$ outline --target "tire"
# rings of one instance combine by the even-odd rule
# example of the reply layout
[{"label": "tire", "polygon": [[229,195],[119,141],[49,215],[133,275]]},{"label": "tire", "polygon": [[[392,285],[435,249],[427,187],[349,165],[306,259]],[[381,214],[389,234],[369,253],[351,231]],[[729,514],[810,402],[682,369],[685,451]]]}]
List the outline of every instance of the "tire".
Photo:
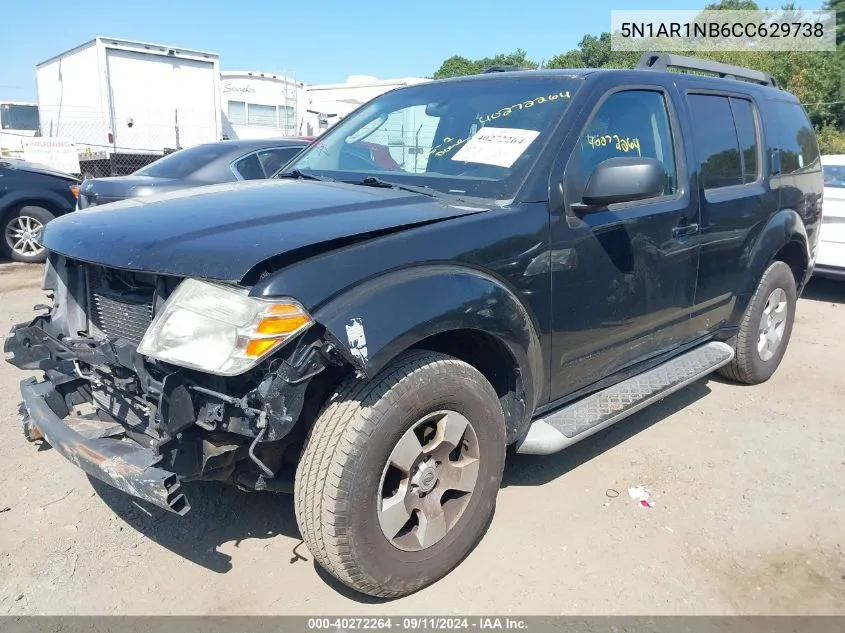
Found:
[{"label": "tire", "polygon": [[11,261],[30,263],[40,263],[45,261],[47,257],[47,250],[38,244],[37,240],[40,236],[44,226],[55,217],[51,212],[42,207],[31,205],[26,205],[5,215],[2,224],[2,239],[0,239],[0,249]]},{"label": "tire", "polygon": [[[738,333],[732,342],[735,350],[734,360],[719,370],[720,375],[737,382],[749,385],[755,385],[766,381],[774,374],[784,355],[789,342],[793,325],[797,300],[796,284],[791,268],[783,262],[777,261],[771,264],[764,273],[742,319]],[[775,332],[767,339],[763,333],[765,326],[763,320],[768,314],[771,318],[767,332]],[[781,331],[775,347],[771,344],[763,345],[762,340],[770,341],[779,328]],[[782,306],[785,311],[783,315],[779,316],[778,306]],[[774,323],[781,323],[782,327]]]},{"label": "tire", "polygon": [[[491,518],[504,467],[506,443],[505,422],[499,401],[490,383],[472,366],[444,354],[420,351],[403,354],[369,382],[350,378],[332,395],[310,431],[296,473],[295,490],[296,517],[303,539],[318,563],[341,582],[362,593],[384,598],[401,597],[436,582],[460,563],[481,538]],[[397,459],[411,434],[434,432],[428,426],[436,423],[438,431],[433,440],[421,439],[420,444],[433,455],[457,444],[463,452],[459,461],[451,461],[457,454],[450,453],[450,464],[472,464],[471,449],[476,456],[474,488],[468,493],[456,493],[445,483],[454,471],[435,458],[411,468],[397,488],[399,497],[384,492],[405,475],[387,461]],[[413,510],[406,528],[416,523],[416,530],[400,530],[393,541],[382,526],[388,501],[403,497],[411,504],[442,504],[444,526],[451,522],[437,541],[435,527],[421,529],[426,510]],[[459,441],[437,440],[458,427],[449,420],[469,421]],[[436,464],[436,477],[426,476],[430,464]],[[432,542],[423,546],[427,534]]]}]

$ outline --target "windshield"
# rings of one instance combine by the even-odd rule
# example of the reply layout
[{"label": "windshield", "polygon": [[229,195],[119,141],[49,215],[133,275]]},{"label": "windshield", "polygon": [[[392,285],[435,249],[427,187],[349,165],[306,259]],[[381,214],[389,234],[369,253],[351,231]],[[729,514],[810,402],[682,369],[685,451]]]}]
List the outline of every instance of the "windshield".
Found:
[{"label": "windshield", "polygon": [[135,175],[168,178],[183,178],[189,176],[224,154],[228,151],[228,147],[222,144],[205,144],[183,149],[168,155],[135,172]]},{"label": "windshield", "polygon": [[824,177],[824,187],[841,188],[845,188],[845,165],[823,165]]},{"label": "windshield", "polygon": [[449,82],[429,82],[387,93],[371,101],[327,132],[285,168],[284,173],[297,171],[354,183],[373,177],[392,183],[426,187],[441,193],[503,200],[513,198],[554,125],[566,108],[581,82],[574,77],[527,77]]}]

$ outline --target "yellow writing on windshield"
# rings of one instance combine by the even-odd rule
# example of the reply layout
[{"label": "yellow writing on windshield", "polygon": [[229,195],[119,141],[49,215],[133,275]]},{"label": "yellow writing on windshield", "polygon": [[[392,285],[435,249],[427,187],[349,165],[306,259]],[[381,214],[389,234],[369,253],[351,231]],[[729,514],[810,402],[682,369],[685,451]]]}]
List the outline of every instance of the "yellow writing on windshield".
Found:
[{"label": "yellow writing on windshield", "polygon": [[603,135],[587,135],[586,140],[594,149],[610,146],[614,146],[614,141],[616,150],[626,153],[636,151],[641,157],[641,149],[639,137],[621,137],[616,134],[605,134]]},{"label": "yellow writing on windshield", "polygon": [[516,110],[523,110],[537,105],[554,101],[561,99],[569,99],[570,95],[569,90],[555,94],[551,94],[547,96],[539,96],[535,98],[503,108],[491,114],[484,115],[480,115],[476,117],[479,123],[483,125],[499,118],[510,116]]},{"label": "yellow writing on windshield", "polygon": [[[430,150],[430,155],[443,156],[462,144],[466,142],[467,139],[460,138],[456,139],[453,139],[449,137],[445,137],[442,142]],[[448,143],[452,144],[445,147],[442,147]]]},{"label": "yellow writing on windshield", "polygon": [[[570,91],[566,91],[544,96],[539,96],[535,98],[503,108],[491,114],[479,115],[475,118],[482,126],[492,121],[500,118],[509,116],[516,110],[523,110],[540,104],[553,102],[559,99],[571,99]],[[468,139],[460,138],[454,139],[446,136],[441,142],[431,148],[428,155],[444,156],[467,141]]]}]

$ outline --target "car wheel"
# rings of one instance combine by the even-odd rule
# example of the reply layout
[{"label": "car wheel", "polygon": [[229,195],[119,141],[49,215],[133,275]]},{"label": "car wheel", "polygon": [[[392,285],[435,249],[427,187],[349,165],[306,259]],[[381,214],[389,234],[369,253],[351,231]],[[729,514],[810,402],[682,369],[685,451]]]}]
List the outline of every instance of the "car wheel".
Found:
[{"label": "car wheel", "polygon": [[791,335],[797,300],[796,284],[792,271],[785,263],[776,261],[766,270],[747,308],[734,341],[735,355],[731,363],[720,369],[719,373],[732,380],[749,385],[762,383],[770,378],[778,367],[785,353]]},{"label": "car wheel", "polygon": [[362,593],[385,598],[409,594],[440,579],[462,561],[480,539],[492,515],[504,465],[506,444],[505,423],[499,400],[489,382],[473,367],[450,356],[428,352],[411,352],[400,357],[369,382],[351,378],[334,393],[310,430],[297,471],[295,482],[296,514],[302,537],[319,564],[340,581]]},{"label": "car wheel", "polygon": [[6,215],[4,220],[3,237],[2,247],[5,255],[14,261],[30,263],[37,263],[45,261],[47,256],[47,251],[40,243],[41,236],[45,225],[56,217],[51,212],[44,208],[37,206],[27,205]]}]

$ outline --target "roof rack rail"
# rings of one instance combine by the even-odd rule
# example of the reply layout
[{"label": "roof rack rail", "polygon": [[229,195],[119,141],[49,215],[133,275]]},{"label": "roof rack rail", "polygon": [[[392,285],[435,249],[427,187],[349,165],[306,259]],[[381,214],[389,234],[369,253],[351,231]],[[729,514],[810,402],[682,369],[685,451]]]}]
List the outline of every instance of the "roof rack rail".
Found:
[{"label": "roof rack rail", "polygon": [[525,71],[531,69],[522,67],[506,65],[495,65],[483,70],[481,74],[500,72]]},{"label": "roof rack rail", "polygon": [[636,67],[637,69],[658,70],[666,70],[670,68],[706,72],[715,74],[721,78],[740,79],[777,88],[777,83],[774,77],[764,72],[698,58],[655,52],[646,52],[641,57]]}]

